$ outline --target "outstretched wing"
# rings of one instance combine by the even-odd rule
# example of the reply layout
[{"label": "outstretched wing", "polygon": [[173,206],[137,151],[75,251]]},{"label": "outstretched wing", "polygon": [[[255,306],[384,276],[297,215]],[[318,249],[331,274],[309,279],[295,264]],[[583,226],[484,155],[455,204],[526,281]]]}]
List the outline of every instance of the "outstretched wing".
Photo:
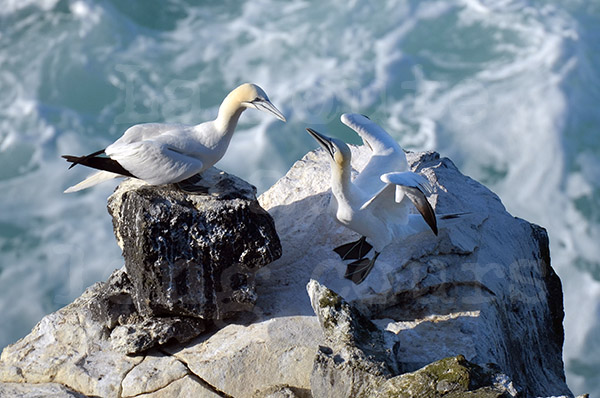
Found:
[{"label": "outstretched wing", "polygon": [[384,206],[391,201],[391,197],[394,193],[394,201],[398,203],[406,196],[413,204],[434,233],[438,235],[437,222],[435,213],[424,193],[431,193],[432,189],[430,183],[421,175],[411,172],[395,172],[383,174],[380,178],[386,185],[361,207],[361,210],[374,206]]},{"label": "outstretched wing", "polygon": [[422,193],[431,194],[433,189],[429,181],[422,175],[417,173],[407,171],[405,172],[391,172],[383,174],[380,178],[383,182],[387,183],[391,183],[397,185],[397,186],[415,188],[421,191]]},{"label": "outstretched wing", "polygon": [[437,223],[435,213],[427,199],[425,193],[431,194],[432,188],[428,180],[419,174],[411,172],[405,172],[399,173],[387,173],[381,176],[381,180],[387,183],[396,185],[396,201],[399,201],[404,195],[409,198],[436,236],[438,234]]},{"label": "outstretched wing", "polygon": [[402,153],[402,150],[393,138],[381,127],[365,116],[360,114],[345,113],[340,118],[343,123],[355,131],[360,136],[363,141],[373,152],[375,154],[387,153],[391,148]]},{"label": "outstretched wing", "polygon": [[385,130],[365,116],[358,114],[347,114],[341,115],[341,121],[356,132],[362,139],[365,145],[369,147],[372,151],[372,155],[368,162],[354,181],[357,186],[370,195],[375,194],[381,187],[380,176],[385,173],[406,171],[408,167],[406,156],[401,148],[398,144]]}]

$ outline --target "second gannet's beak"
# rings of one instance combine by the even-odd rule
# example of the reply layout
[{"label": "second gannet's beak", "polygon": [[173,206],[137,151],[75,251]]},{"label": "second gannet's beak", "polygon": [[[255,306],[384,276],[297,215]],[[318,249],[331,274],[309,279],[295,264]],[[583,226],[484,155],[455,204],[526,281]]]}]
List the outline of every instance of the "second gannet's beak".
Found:
[{"label": "second gannet's beak", "polygon": [[258,98],[248,103],[257,109],[261,111],[267,112],[272,114],[280,120],[286,123],[286,119],[282,113],[267,99]]},{"label": "second gannet's beak", "polygon": [[306,128],[307,132],[329,153],[332,158],[334,157],[334,153],[335,151],[334,146],[331,139],[328,137],[321,134],[310,128]]}]

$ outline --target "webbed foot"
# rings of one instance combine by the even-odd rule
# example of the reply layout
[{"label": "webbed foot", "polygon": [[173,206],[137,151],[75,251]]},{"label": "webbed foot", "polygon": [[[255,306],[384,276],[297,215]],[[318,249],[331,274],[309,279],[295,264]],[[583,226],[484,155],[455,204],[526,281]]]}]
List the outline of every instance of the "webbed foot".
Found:
[{"label": "webbed foot", "polygon": [[363,282],[367,277],[371,271],[373,267],[376,260],[380,253],[376,252],[372,259],[364,258],[353,262],[347,265],[346,273],[345,273],[344,277],[351,280],[357,285]]},{"label": "webbed foot", "polygon": [[367,255],[372,248],[372,246],[366,241],[366,237],[362,236],[359,240],[342,245],[333,250],[340,256],[342,260],[357,259],[361,259]]},{"label": "webbed foot", "polygon": [[202,181],[202,177],[199,173],[189,178],[174,184],[178,188],[182,191],[186,193],[193,194],[209,194],[209,188],[198,184]]}]

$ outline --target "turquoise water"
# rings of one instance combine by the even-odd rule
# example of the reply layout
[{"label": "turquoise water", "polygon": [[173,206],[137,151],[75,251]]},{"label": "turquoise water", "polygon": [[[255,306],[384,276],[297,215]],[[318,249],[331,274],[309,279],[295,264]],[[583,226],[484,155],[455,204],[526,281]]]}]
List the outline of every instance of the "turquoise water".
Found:
[{"label": "turquoise water", "polygon": [[272,0],[204,2],[172,1],[3,0],[0,9],[0,293],[0,348],[24,336],[43,315],[69,303],[92,283],[103,279],[123,264],[104,203],[115,183],[107,183],[75,195],[62,195],[62,190],[88,175],[84,169],[68,171],[59,155],[88,153],[108,145],[133,123],[156,121],[194,123],[213,118],[224,95],[241,82],[258,83],[290,120],[285,125],[259,112],[245,112],[227,155],[217,166],[243,177],[264,191],[315,144],[303,129],[308,125],[358,144],[357,137],[339,122],[340,113],[352,111],[369,115],[393,134],[407,150],[433,149],[450,158],[465,172],[497,192],[511,213],[548,228],[553,264],[563,281],[566,313],[565,361],[569,386],[577,393],[600,393],[600,204],[600,1],[399,1],[280,1]]}]

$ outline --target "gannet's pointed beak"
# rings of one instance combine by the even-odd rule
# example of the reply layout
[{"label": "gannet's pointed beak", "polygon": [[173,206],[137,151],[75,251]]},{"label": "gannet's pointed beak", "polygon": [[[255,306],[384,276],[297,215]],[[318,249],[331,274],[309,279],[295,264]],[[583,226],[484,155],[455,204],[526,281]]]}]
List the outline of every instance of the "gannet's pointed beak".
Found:
[{"label": "gannet's pointed beak", "polygon": [[334,147],[332,141],[329,137],[323,135],[310,128],[306,128],[307,132],[329,153],[333,158],[334,154]]},{"label": "gannet's pointed beak", "polygon": [[267,112],[272,114],[280,120],[284,122],[286,122],[286,118],[284,116],[269,100],[263,99],[257,99],[251,102],[250,102],[255,108],[261,111]]}]

